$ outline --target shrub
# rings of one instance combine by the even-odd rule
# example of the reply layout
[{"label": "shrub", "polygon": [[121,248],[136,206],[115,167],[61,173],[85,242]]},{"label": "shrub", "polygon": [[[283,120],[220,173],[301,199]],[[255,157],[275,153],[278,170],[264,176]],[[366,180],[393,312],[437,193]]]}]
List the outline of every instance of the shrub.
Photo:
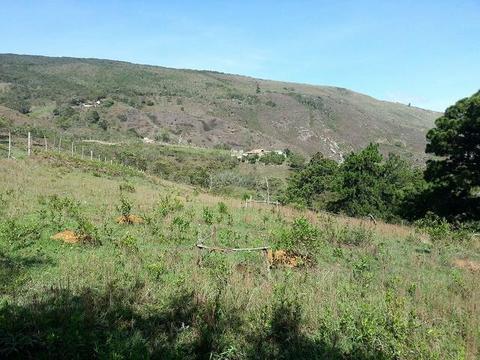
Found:
[{"label": "shrub", "polygon": [[135,253],[138,252],[137,239],[132,235],[128,233],[121,238],[121,239],[118,244],[119,246],[129,252]]},{"label": "shrub", "polygon": [[121,194],[120,199],[120,203],[117,207],[117,211],[119,211],[122,216],[122,217],[127,218],[131,215],[132,205],[130,201]]},{"label": "shrub", "polygon": [[321,239],[320,236],[320,231],[305,218],[301,217],[294,220],[290,227],[281,230],[275,245],[276,248],[294,252],[296,253],[308,255],[316,252],[319,248]]},{"label": "shrub", "polygon": [[127,192],[134,193],[135,191],[135,186],[133,184],[126,182],[119,184],[119,190],[122,192]]},{"label": "shrub", "polygon": [[86,119],[89,123],[96,124],[99,122],[100,118],[100,117],[99,113],[95,110],[89,110],[86,115]]},{"label": "shrub", "polygon": [[212,225],[213,223],[214,216],[212,211],[208,207],[204,207],[202,213],[203,218],[204,222],[208,225]]},{"label": "shrub", "polygon": [[285,156],[281,154],[279,154],[275,152],[270,152],[266,154],[259,158],[259,161],[267,165],[280,165],[284,163],[285,161]]},{"label": "shrub", "polygon": [[156,210],[157,214],[158,214],[163,218],[165,217],[169,214],[182,209],[183,205],[180,200],[175,197],[167,195],[160,199],[160,200],[157,205]]},{"label": "shrub", "polygon": [[430,236],[430,238],[433,242],[444,241],[448,239],[452,236],[452,227],[449,222],[445,219],[438,216],[432,213],[428,213],[425,217],[416,221],[415,225]]},{"label": "shrub", "polygon": [[228,215],[228,209],[227,205],[223,202],[219,202],[218,205],[218,211],[219,213],[224,215]]}]

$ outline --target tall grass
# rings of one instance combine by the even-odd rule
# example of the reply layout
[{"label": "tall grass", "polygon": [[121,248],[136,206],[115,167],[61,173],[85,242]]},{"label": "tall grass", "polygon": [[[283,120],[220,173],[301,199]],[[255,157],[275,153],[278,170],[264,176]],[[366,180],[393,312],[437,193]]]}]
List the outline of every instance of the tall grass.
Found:
[{"label": "tall grass", "polygon": [[[373,359],[474,359],[479,355],[480,329],[478,274],[452,265],[457,258],[480,261],[479,247],[474,237],[453,243],[450,237],[432,241],[419,229],[371,223],[286,208],[257,207],[243,209],[241,201],[197,192],[189,188],[133,173],[97,173],[66,163],[51,167],[46,160],[0,161],[0,184],[2,203],[0,223],[0,358],[146,358],[179,359]],[[194,246],[200,239],[209,245],[236,247],[267,245],[306,254],[314,260],[294,269],[279,267],[269,270],[263,253],[223,253],[202,251]],[[54,233],[66,229],[94,233],[98,241],[67,244],[50,238]],[[129,203],[129,211],[145,219],[143,224],[118,224],[115,220],[123,209],[116,208],[122,200]]]}]

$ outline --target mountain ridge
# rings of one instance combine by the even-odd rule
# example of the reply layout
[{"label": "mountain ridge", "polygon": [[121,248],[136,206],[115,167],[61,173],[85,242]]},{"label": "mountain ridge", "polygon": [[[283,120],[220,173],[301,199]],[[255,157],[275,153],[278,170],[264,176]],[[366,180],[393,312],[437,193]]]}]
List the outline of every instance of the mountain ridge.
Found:
[{"label": "mountain ridge", "polygon": [[[0,105],[22,111],[18,104],[25,102],[30,107],[28,116],[45,126],[58,127],[59,116],[53,114],[55,108],[67,105],[74,107],[75,116],[65,130],[81,136],[94,136],[104,138],[123,136],[130,130],[143,137],[168,139],[173,142],[182,142],[205,147],[222,146],[247,149],[255,147],[272,148],[288,148],[310,155],[318,151],[339,161],[346,152],[361,148],[371,142],[379,143],[383,152],[398,152],[416,161],[424,160],[425,133],[442,113],[378,99],[340,87],[283,82],[206,70],[177,69],[159,66],[104,59],[0,54]],[[103,104],[96,109],[108,125],[108,131],[102,130],[87,121],[87,111],[78,104],[100,99]]]}]

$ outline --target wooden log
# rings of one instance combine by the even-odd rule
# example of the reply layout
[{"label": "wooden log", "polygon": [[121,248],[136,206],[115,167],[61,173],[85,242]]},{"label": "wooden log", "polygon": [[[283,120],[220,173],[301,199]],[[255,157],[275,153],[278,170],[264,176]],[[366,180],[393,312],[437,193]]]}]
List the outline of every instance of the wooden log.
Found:
[{"label": "wooden log", "polygon": [[247,248],[227,248],[203,245],[204,244],[196,244],[197,248],[213,251],[224,252],[237,252],[248,251],[246,252],[253,251],[265,251],[271,248],[268,246],[257,247]]}]

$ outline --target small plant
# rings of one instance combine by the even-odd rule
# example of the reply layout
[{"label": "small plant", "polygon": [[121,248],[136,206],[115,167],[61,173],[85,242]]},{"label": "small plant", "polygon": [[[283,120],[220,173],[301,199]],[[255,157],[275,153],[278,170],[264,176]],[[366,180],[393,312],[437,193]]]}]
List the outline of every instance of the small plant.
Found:
[{"label": "small plant", "polygon": [[317,251],[320,245],[320,231],[305,218],[301,217],[294,220],[290,227],[282,229],[276,241],[276,248],[289,251],[296,253],[308,255]]},{"label": "small plant", "polygon": [[41,207],[38,213],[40,219],[42,219],[46,226],[50,227],[54,231],[58,231],[63,230],[66,225],[72,225],[68,223],[72,221],[72,215],[79,213],[79,203],[69,197],[61,197],[57,195],[52,195],[54,196],[42,197],[39,200]]},{"label": "small plant", "polygon": [[212,225],[213,223],[214,216],[212,210],[207,207],[204,207],[202,213],[204,222],[208,225]]},{"label": "small plant", "polygon": [[119,243],[120,246],[125,249],[129,252],[135,253],[138,252],[137,239],[132,235],[128,233],[123,236]]},{"label": "small plant", "polygon": [[121,192],[125,192],[134,193],[135,191],[136,190],[134,185],[127,182],[126,182],[119,184],[119,189]]},{"label": "small plant", "polygon": [[157,280],[159,280],[160,279],[162,275],[164,275],[167,271],[164,264],[160,261],[155,261],[157,262],[152,263],[147,266],[147,269],[152,276]]},{"label": "small plant", "polygon": [[172,213],[180,210],[184,207],[180,200],[172,196],[166,195],[166,196],[162,198],[159,202],[157,206],[156,212],[163,218]]},{"label": "small plant", "polygon": [[219,202],[218,205],[218,211],[219,213],[224,215],[228,215],[228,209],[227,205],[223,202]]},{"label": "small plant", "polygon": [[187,232],[190,226],[190,221],[180,216],[178,216],[174,218],[171,225],[172,225],[172,228],[177,230],[182,233],[183,233]]},{"label": "small plant", "polygon": [[124,219],[128,219],[129,218],[131,214],[132,206],[131,202],[126,198],[122,194],[120,197],[120,205],[117,206],[117,209],[121,214]]},{"label": "small plant", "polygon": [[430,236],[430,239],[434,242],[444,241],[452,237],[452,228],[446,219],[440,217],[432,213],[428,213],[424,218],[417,221],[415,223],[416,226]]},{"label": "small plant", "polygon": [[82,243],[93,245],[100,245],[100,242],[98,234],[98,230],[96,226],[85,217],[82,213],[79,208],[76,208],[74,213],[72,215],[77,223],[77,228],[76,233],[80,239]]}]

